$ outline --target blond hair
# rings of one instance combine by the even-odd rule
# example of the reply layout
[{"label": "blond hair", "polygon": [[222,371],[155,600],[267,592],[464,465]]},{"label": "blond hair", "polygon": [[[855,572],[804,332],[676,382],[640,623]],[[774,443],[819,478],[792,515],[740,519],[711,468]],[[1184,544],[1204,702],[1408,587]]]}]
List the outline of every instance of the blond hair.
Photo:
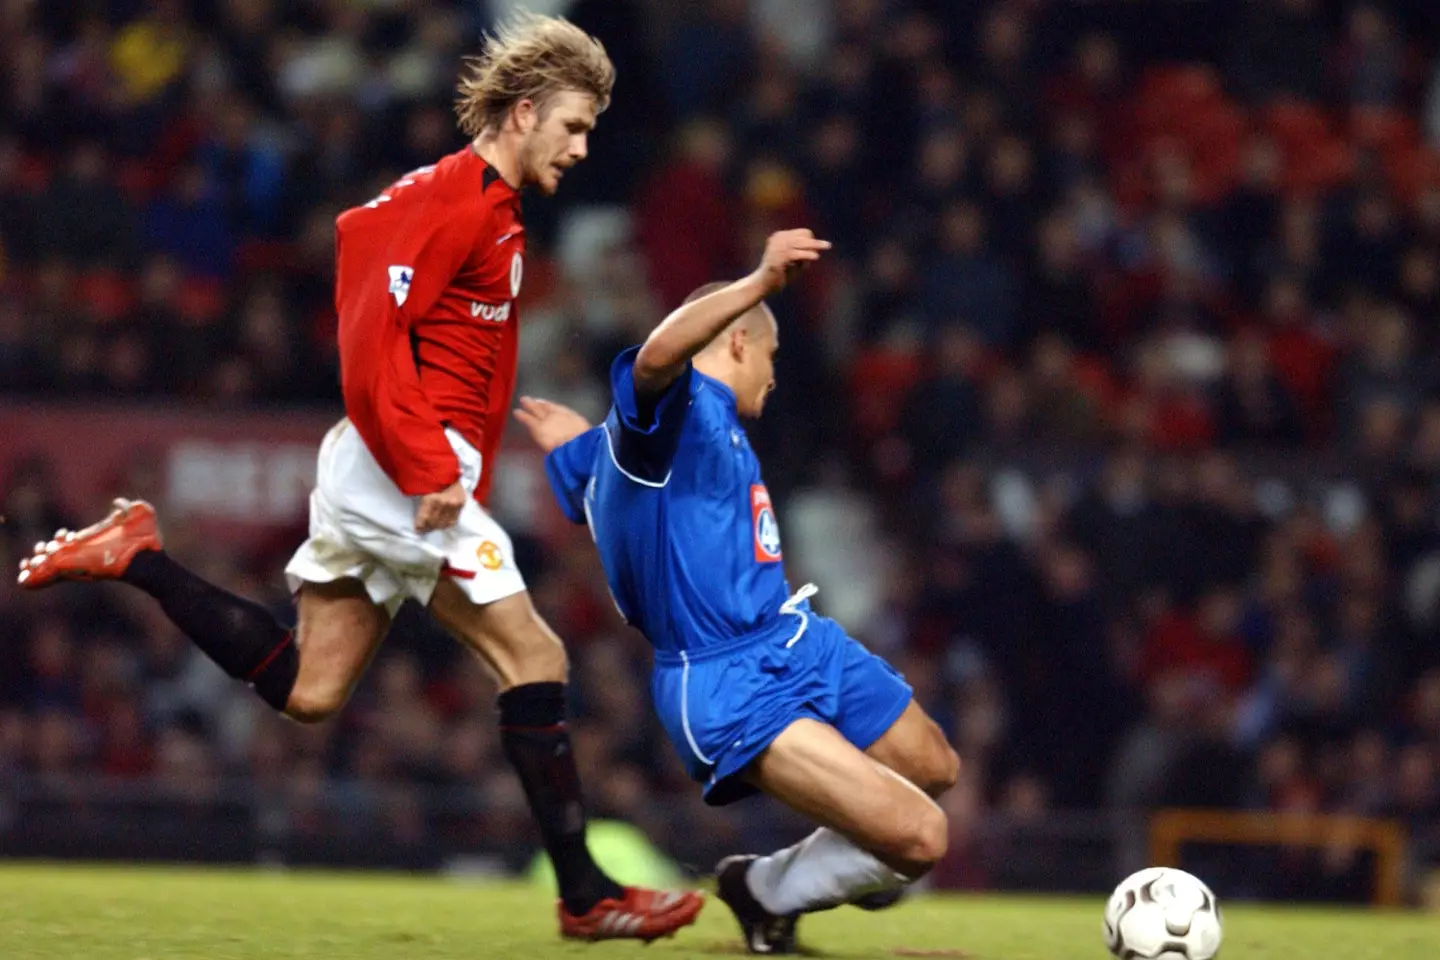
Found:
[{"label": "blond hair", "polygon": [[608,106],[615,79],[615,70],[601,42],[565,19],[523,13],[499,27],[495,34],[487,35],[480,55],[467,58],[457,89],[456,111],[460,129],[471,138],[499,128],[512,107],[529,98],[543,111],[547,100],[560,91],[572,90],[594,96],[597,114]]}]

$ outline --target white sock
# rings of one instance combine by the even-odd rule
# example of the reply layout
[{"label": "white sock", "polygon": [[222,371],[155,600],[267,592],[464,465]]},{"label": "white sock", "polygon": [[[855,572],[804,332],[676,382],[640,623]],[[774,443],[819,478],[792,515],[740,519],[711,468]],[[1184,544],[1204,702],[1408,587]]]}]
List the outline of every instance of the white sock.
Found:
[{"label": "white sock", "polygon": [[829,828],[820,828],[799,843],[752,862],[747,873],[748,886],[758,902],[771,913],[785,915],[829,909],[870,893],[908,883],[908,879]]}]

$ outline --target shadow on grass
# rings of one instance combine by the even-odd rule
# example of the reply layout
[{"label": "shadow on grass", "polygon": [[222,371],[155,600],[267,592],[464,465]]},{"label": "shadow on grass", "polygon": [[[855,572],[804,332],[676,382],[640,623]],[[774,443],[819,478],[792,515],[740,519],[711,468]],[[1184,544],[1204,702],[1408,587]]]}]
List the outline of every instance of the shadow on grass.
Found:
[{"label": "shadow on grass", "polygon": [[[921,949],[898,946],[884,951],[883,955],[904,958],[935,958],[939,960],[976,960],[976,956],[963,950]],[[877,956],[872,952],[845,952],[821,950],[799,946],[795,955],[822,960],[858,960]],[[748,956],[744,943],[737,942],[712,942],[705,945],[691,948],[697,953],[715,956]]]}]

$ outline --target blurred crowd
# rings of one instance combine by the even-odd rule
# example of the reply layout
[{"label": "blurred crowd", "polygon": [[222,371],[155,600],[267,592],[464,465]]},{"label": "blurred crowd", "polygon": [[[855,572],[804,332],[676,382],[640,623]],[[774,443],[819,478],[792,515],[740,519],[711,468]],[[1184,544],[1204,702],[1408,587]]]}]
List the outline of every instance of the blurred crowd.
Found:
[{"label": "blurred crowd", "polygon": [[[876,0],[558,0],[531,6],[565,14],[604,39],[620,71],[615,101],[558,201],[528,198],[521,388],[600,414],[609,359],[701,283],[747,270],[769,230],[806,223],[836,244],[833,256],[780,298],[779,391],[754,431],[796,564],[822,583],[820,604],[904,669],[967,763],[948,805],[962,830],[988,810],[1032,820],[1055,808],[1135,808],[1168,803],[1376,814],[1404,820],[1419,858],[1440,859],[1440,207],[1440,9],[1431,3],[1264,0],[1241,4]],[[168,399],[216,405],[335,403],[332,218],[405,171],[460,146],[448,105],[458,59],[509,5],[388,0],[99,0],[72,4],[0,2],[0,368],[0,392],[28,398]],[[497,752],[488,680],[418,616],[407,617],[345,718],[315,730],[272,721],[207,665],[150,605],[120,591],[65,591],[33,601],[0,587],[0,768],[47,777],[162,777],[194,789],[233,774],[301,796],[337,787],[399,832],[429,830],[423,805],[380,802],[377,784],[397,782],[471,791],[513,811],[519,796]],[[616,624],[586,539],[520,542],[539,603],[574,651],[577,751],[598,812],[639,822],[676,856],[699,858],[705,838],[756,837],[758,814],[702,811],[649,716],[643,643]],[[73,515],[42,462],[4,478],[9,557]],[[280,607],[282,547],[243,557],[178,535],[175,549],[206,572]],[[1353,882],[1353,851],[1281,864],[1291,894],[1326,894]],[[978,884],[982,854],[959,843],[949,879]]]}]

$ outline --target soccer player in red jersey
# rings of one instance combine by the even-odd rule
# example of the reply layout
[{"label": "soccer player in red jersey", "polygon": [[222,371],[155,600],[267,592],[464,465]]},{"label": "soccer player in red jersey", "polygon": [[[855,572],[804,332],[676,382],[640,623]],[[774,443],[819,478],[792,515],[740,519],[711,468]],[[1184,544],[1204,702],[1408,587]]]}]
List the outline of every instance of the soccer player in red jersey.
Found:
[{"label": "soccer player in red jersey", "polygon": [[150,504],[120,500],[108,518],[82,532],[61,531],[21,564],[20,585],[35,589],[59,580],[119,579],[149,593],[206,654],[278,710],[305,723],[327,718],[342,708],[405,598],[419,599],[442,626],[480,655],[498,679],[503,750],[519,775],[560,883],[560,929],[564,937],[655,939],[693,922],[702,905],[701,895],[621,887],[599,869],[588,852],[579,781],[564,722],[567,659],[561,642],[533,608],[506,533],[483,507],[514,386],[518,340],[515,302],[523,280],[525,239],[519,195],[525,185],[553,195],[567,169],[586,157],[588,134],[609,102],[615,71],[601,44],[567,21],[528,15],[492,36],[460,81],[457,113],[471,144],[435,164],[409,173],[374,199],[338,217],[336,295],[345,418],[323,440],[310,507],[310,535],[285,570],[298,602],[298,625],[289,631],[260,606],[203,581],[167,557]]}]

